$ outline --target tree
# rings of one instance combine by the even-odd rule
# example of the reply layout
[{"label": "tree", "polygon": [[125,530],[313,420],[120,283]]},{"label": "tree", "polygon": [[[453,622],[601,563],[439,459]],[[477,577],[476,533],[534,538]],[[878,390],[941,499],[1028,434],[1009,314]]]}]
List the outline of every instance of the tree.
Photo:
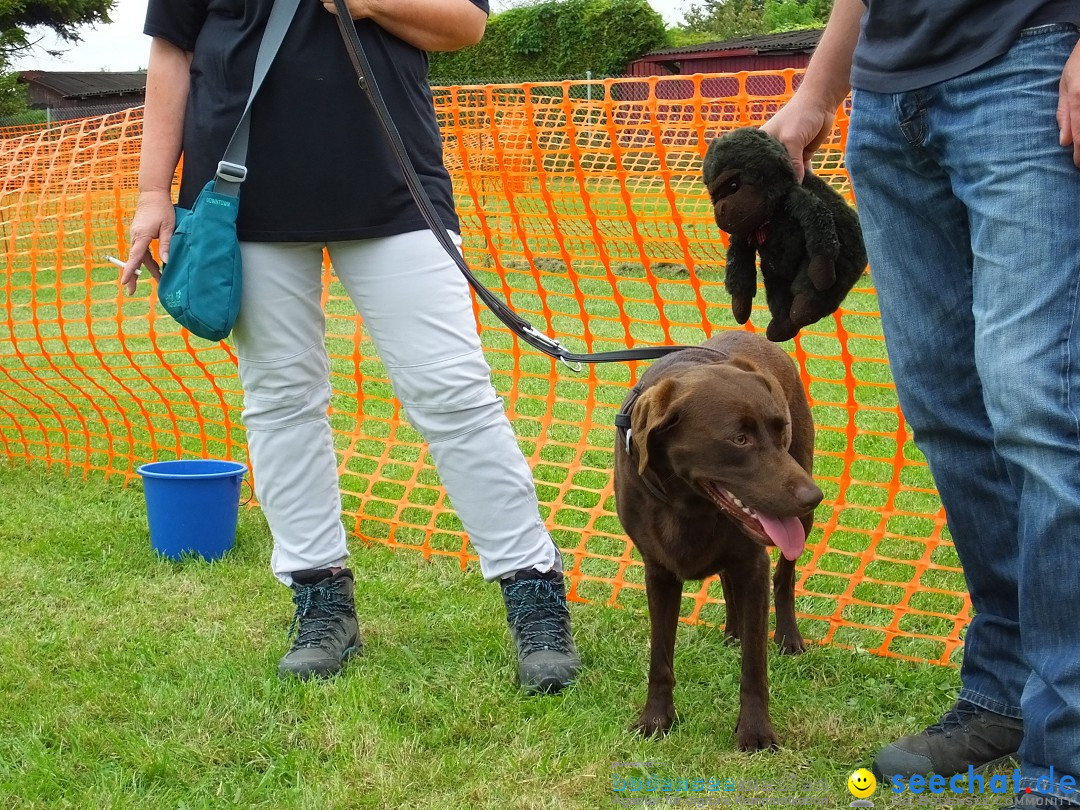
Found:
[{"label": "tree", "polygon": [[492,0],[490,4],[492,14],[501,13],[512,9],[535,5],[544,0]]},{"label": "tree", "polygon": [[77,43],[80,39],[79,30],[82,26],[110,22],[108,15],[115,0],[0,0],[0,115],[12,115],[27,110],[27,96],[25,86],[19,83],[16,74],[10,70],[11,56],[27,51],[35,45],[32,35],[33,28],[49,28],[62,42]]},{"label": "tree", "polygon": [[765,0],[704,0],[699,4],[693,4],[684,14],[683,32],[700,41],[732,39],[738,37],[764,33],[767,31],[763,18]]},{"label": "tree", "polygon": [[79,28],[83,26],[110,22],[108,15],[115,0],[0,0],[0,59],[33,46],[29,29],[37,27],[49,28],[62,41],[72,43],[80,41]]},{"label": "tree", "polygon": [[823,27],[827,23],[828,14],[832,4],[831,0],[767,0],[762,16],[767,31],[771,33],[809,28]]},{"label": "tree", "polygon": [[621,73],[629,62],[650,51],[669,44],[663,20],[645,0],[546,0],[535,4],[513,8],[491,17],[484,38],[478,45],[455,52],[431,54],[429,74],[433,83],[442,84],[470,81],[548,79],[556,77],[584,76],[588,70],[598,77]]},{"label": "tree", "polygon": [[18,73],[3,73],[3,63],[0,61],[0,118],[16,115],[26,112],[28,108],[28,99],[25,85],[18,81]]},{"label": "tree", "polygon": [[690,6],[684,17],[684,24],[675,35],[680,44],[695,44],[708,41],[719,41],[745,36],[808,28],[824,27],[834,0],[702,0]]}]

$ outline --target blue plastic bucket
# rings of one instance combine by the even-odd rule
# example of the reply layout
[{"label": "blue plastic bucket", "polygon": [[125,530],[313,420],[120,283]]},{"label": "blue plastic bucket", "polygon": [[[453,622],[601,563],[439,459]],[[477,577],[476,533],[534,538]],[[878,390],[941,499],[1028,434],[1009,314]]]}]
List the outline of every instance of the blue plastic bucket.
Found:
[{"label": "blue plastic bucket", "polygon": [[234,546],[242,479],[248,470],[245,464],[231,461],[208,459],[189,459],[149,463],[136,468],[143,481],[151,543],[155,551],[176,561],[186,552],[192,552],[208,560],[219,559]]}]

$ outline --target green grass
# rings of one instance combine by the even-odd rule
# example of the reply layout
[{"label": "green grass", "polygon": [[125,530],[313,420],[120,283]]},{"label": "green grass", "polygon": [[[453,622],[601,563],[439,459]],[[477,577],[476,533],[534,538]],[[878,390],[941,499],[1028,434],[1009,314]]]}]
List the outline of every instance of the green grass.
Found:
[{"label": "green grass", "polygon": [[815,647],[799,658],[771,654],[772,714],[784,747],[780,752],[749,755],[734,751],[739,652],[723,644],[719,628],[681,625],[676,654],[678,723],[664,740],[643,740],[626,730],[644,700],[648,637],[645,611],[576,604],[570,607],[585,666],[581,681],[561,697],[528,698],[516,689],[500,594],[474,570],[352,541],[366,649],[337,680],[316,683],[282,682],[274,674],[292,612],[288,591],[273,580],[268,565],[271,540],[258,509],[242,510],[236,548],[218,563],[165,561],[151,551],[141,490],[91,476],[88,480],[20,463],[0,467],[0,690],[0,808],[588,808],[612,806],[612,762],[663,762],[652,769],[619,766],[618,775],[770,781],[790,776],[827,782],[828,806],[847,806],[846,776],[883,744],[934,719],[952,700],[959,681],[954,669],[901,662],[835,648]]},{"label": "green grass", "polygon": [[[869,656],[899,608],[901,633],[947,635],[962,604],[959,571],[929,569],[906,607],[895,607],[929,536],[941,506],[919,453],[906,441],[894,515],[878,530],[897,459],[898,417],[871,289],[856,289],[845,302],[845,339],[808,329],[801,341],[819,433],[815,473],[827,495],[818,524],[843,500],[818,565],[797,601],[805,636],[820,640],[834,627],[836,645],[771,661],[773,717],[785,748],[777,754],[748,756],[734,751],[739,655],[721,643],[722,605],[705,604],[697,626],[681,625],[676,655],[678,726],[662,741],[643,741],[625,730],[644,702],[648,633],[643,591],[623,589],[617,609],[605,607],[612,585],[593,579],[578,590],[597,604],[571,606],[586,669],[580,684],[562,697],[530,700],[517,692],[499,590],[454,564],[351,539],[368,652],[334,683],[279,683],[274,672],[292,615],[288,594],[269,574],[270,537],[258,510],[243,511],[237,549],[219,564],[163,562],[150,549],[139,482],[122,490],[122,475],[143,460],[183,454],[244,458],[236,375],[223,349],[196,341],[193,349],[211,373],[205,377],[170,321],[159,319],[151,336],[148,299],[116,297],[115,270],[86,257],[113,250],[114,227],[74,228],[28,218],[13,233],[12,243],[55,229],[56,263],[40,252],[34,269],[18,254],[0,298],[9,318],[0,332],[0,373],[9,402],[0,412],[0,453],[35,460],[0,467],[0,688],[8,701],[0,715],[0,808],[127,807],[173,808],[272,807],[592,808],[612,805],[612,762],[656,760],[659,778],[769,781],[791,775],[828,782],[829,807],[850,802],[843,781],[881,745],[936,718],[959,684],[955,670]],[[591,208],[608,230],[609,273],[587,238],[559,243],[558,228],[517,200],[537,232],[518,233],[506,206],[477,211],[473,201],[462,201],[463,221],[487,217],[493,245],[473,233],[465,242],[473,268],[538,327],[582,351],[587,328],[600,349],[625,346],[620,297],[636,341],[666,342],[658,317],[669,320],[672,340],[697,343],[708,329],[733,327],[712,234],[697,228],[702,198],[680,194],[675,207],[694,246],[694,292],[681,246],[670,234],[670,202],[636,197],[628,208],[616,183],[587,183]],[[512,363],[513,337],[485,309],[483,341],[523,451],[533,465],[544,518],[564,549],[588,542],[579,564],[589,577],[615,578],[625,541],[609,495],[613,416],[632,379],[627,364],[596,366],[586,375],[572,375],[529,352]],[[327,304],[335,395],[331,414],[338,450],[351,452],[343,478],[349,530],[365,537],[419,545],[435,513],[431,548],[460,548],[461,524],[440,502],[439,480],[415,431],[395,421],[388,379],[363,331],[357,361],[354,310],[335,281]],[[935,660],[944,642],[899,636],[890,650]],[[580,219],[586,209],[577,180],[568,180],[557,215]],[[956,569],[955,551],[946,544],[935,548],[932,563]],[[60,472],[84,464],[109,470],[109,480]],[[650,246],[646,257],[622,227],[631,218]],[[856,411],[850,410],[845,353],[851,353]],[[861,456],[841,483],[848,440]],[[876,530],[875,559],[855,574]],[[643,769],[619,768],[621,777],[646,775]],[[623,575],[640,585],[640,566]],[[587,524],[598,503],[605,514]]]}]

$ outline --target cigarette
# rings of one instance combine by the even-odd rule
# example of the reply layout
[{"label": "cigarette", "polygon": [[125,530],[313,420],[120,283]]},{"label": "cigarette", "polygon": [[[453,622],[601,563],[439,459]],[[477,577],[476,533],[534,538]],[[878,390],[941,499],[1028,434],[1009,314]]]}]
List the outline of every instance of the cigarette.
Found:
[{"label": "cigarette", "polygon": [[[116,266],[121,268],[125,267],[125,262],[124,262],[116,257],[110,255],[105,257],[107,261],[108,261]],[[141,267],[136,267],[134,274],[138,278],[141,274]]]}]

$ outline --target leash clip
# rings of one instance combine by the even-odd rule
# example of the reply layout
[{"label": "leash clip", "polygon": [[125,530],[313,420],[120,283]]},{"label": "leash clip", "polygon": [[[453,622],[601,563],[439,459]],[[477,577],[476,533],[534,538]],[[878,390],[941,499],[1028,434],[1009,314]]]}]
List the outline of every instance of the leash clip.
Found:
[{"label": "leash clip", "polygon": [[561,363],[571,370],[574,374],[580,374],[583,367],[580,360],[572,363],[566,359],[567,349],[559,342],[555,338],[549,337],[538,331],[536,327],[526,323],[522,328],[522,334],[526,335],[548,347],[555,353],[559,363]]},{"label": "leash clip", "polygon": [[544,344],[560,354],[565,351],[560,342],[539,331],[529,323],[522,327],[522,333],[528,335],[537,341]]},{"label": "leash clip", "polygon": [[521,327],[521,333],[550,348],[560,363],[563,363],[567,368],[576,373],[580,373],[583,368],[581,361],[576,361],[572,364],[566,357],[567,349],[558,341],[539,331],[531,325],[527,324]]}]

